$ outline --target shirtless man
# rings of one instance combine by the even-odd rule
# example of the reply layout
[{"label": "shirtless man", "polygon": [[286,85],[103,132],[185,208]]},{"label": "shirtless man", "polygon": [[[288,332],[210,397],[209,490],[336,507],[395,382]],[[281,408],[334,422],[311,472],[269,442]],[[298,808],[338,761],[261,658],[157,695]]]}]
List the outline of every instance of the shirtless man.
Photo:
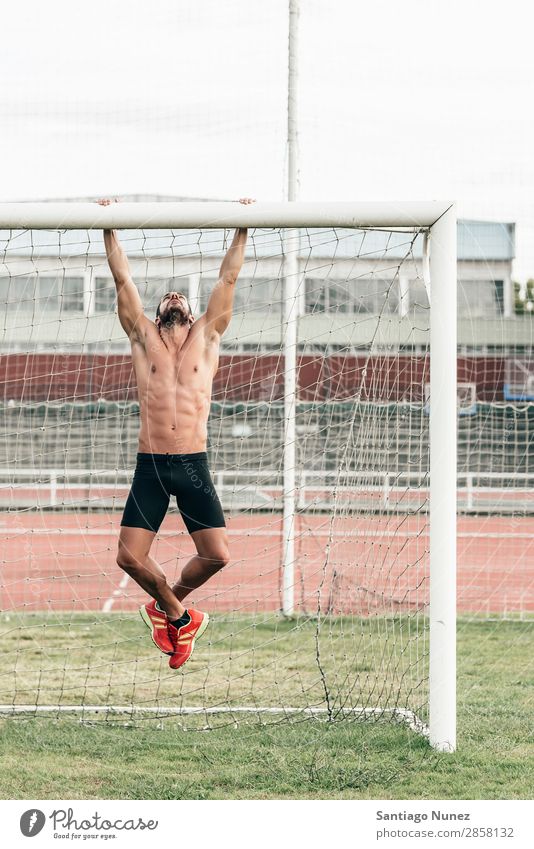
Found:
[{"label": "shirtless man", "polygon": [[[219,279],[210,297],[205,314],[195,319],[185,295],[177,291],[166,292],[159,303],[154,322],[145,316],[138,291],[131,277],[127,258],[114,230],[103,231],[106,253],[117,291],[119,320],[130,341],[139,397],[141,425],[136,469],[121,523],[117,562],[153,599],[139,610],[157,647],[170,656],[169,665],[176,670],[190,658],[196,640],[204,633],[209,621],[208,614],[183,606],[182,600],[228,563],[229,555],[224,515],[209,472],[206,452],[207,430],[213,379],[218,367],[220,339],[230,322],[236,281],[244,260],[247,230],[238,228],[220,269]],[[150,555],[150,548],[167,510],[171,495],[175,495],[183,520],[198,552],[184,567],[177,583],[171,588],[161,567]],[[244,198],[240,203],[251,204],[253,199]],[[111,200],[101,200],[100,205],[108,205]]]}]

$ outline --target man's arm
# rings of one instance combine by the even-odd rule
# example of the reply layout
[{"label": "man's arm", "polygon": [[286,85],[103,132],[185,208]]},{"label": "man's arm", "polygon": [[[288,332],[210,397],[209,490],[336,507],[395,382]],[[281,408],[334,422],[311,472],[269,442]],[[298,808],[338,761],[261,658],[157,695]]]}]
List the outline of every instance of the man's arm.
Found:
[{"label": "man's arm", "polygon": [[236,282],[244,260],[244,254],[247,237],[247,229],[241,228],[236,231],[231,245],[222,263],[218,280],[209,298],[206,313],[206,332],[211,335],[214,331],[220,335],[222,335],[230,323]]},{"label": "man's arm", "polygon": [[[214,331],[220,335],[224,333],[231,319],[236,282],[244,260],[247,232],[247,228],[240,228],[235,231],[232,243],[221,265],[218,281],[213,290],[209,299],[206,312],[206,332],[211,335]],[[240,203],[247,204],[255,202],[248,198],[240,199]]]},{"label": "man's arm", "polygon": [[115,230],[104,230],[104,241],[108,262],[117,289],[118,314],[121,325],[129,337],[136,335],[140,332],[144,317],[142,302],[138,291],[131,277],[128,261]]}]

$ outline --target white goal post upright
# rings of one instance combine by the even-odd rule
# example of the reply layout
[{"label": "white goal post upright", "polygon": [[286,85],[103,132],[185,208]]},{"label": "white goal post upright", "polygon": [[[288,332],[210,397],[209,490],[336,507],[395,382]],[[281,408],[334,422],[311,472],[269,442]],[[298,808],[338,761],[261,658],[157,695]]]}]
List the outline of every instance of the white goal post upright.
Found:
[{"label": "white goal post upright", "polygon": [[[281,228],[295,235],[286,242],[288,263],[283,274],[291,282],[285,296],[294,302],[286,307],[287,328],[293,335],[283,342],[296,363],[297,342],[296,299],[292,297],[298,284],[298,272],[290,271],[298,256],[298,228],[341,228],[428,229],[430,234],[431,308],[430,331],[431,370],[430,435],[430,656],[429,736],[431,744],[441,751],[453,751],[455,747],[455,630],[456,452],[456,221],[454,205],[439,201],[396,203],[366,202],[316,203],[294,201],[290,203],[258,203],[252,206],[218,202],[195,203],[175,202],[115,204],[105,207],[92,203],[0,203],[0,230],[37,229],[53,230],[124,229],[161,229]],[[285,466],[295,469],[295,434],[286,429]],[[296,404],[296,366],[292,375],[286,375],[285,394]],[[284,604],[290,607],[289,585],[294,583],[289,570],[284,580]],[[293,484],[287,503],[288,516],[295,493]],[[286,552],[287,562],[294,562],[294,552]]]},{"label": "white goal post upright", "polygon": [[430,232],[431,315],[430,322],[430,589],[430,682],[429,691],[430,741],[435,748],[442,751],[454,751],[456,744],[456,509],[457,465],[456,437],[457,425],[457,352],[456,217],[451,207],[436,221]]}]

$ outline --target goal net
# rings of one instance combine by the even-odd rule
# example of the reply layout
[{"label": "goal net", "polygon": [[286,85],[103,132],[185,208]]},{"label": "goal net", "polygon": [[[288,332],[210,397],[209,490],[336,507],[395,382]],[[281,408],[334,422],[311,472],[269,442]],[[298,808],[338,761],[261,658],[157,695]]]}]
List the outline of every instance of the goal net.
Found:
[{"label": "goal net", "polygon": [[[251,223],[244,267],[238,280],[232,322],[223,339],[208,423],[208,456],[212,476],[227,518],[231,563],[187,599],[187,604],[210,612],[211,625],[184,670],[175,673],[154,646],[137,612],[147,596],[115,563],[120,520],[135,465],[140,415],[128,341],[117,320],[114,286],[106,263],[101,228],[112,211],[87,205],[65,224],[64,206],[54,228],[50,203],[44,220],[8,224],[3,204],[0,240],[1,381],[0,416],[0,534],[2,541],[2,668],[0,703],[4,712],[37,714],[76,711],[105,718],[177,715],[184,726],[209,727],[251,719],[269,723],[309,717],[403,721],[426,735],[434,713],[433,745],[454,747],[454,718],[441,716],[439,705],[454,700],[454,532],[454,438],[456,404],[430,345],[430,308],[440,310],[440,290],[455,261],[453,238],[432,240],[433,225],[448,207],[421,216],[387,209],[375,223],[356,209],[353,228],[340,223],[334,204],[313,228],[306,217],[288,222],[282,204],[268,214],[224,204],[225,219],[206,203],[193,222],[185,204],[172,204],[175,226],[163,226],[139,204],[137,216],[146,223],[119,232],[148,317],[152,318],[162,294],[172,288],[187,293],[196,317],[204,311],[233,229],[248,213]],[[151,550],[172,583],[196,549],[172,505]],[[442,491],[432,496],[430,474],[432,414],[450,431],[439,441],[432,478]],[[433,632],[432,615],[445,622],[448,644]],[[439,573],[431,595],[431,538]],[[453,343],[442,332],[440,362]],[[431,257],[438,255],[428,283],[429,233]],[[443,477],[452,461],[452,484]],[[475,403],[470,389],[462,406]]]}]

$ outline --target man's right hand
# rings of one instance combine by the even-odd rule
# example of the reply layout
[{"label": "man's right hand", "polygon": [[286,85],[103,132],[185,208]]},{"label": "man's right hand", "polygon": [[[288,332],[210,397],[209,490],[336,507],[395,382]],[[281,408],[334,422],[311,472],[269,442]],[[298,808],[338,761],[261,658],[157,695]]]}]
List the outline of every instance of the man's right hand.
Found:
[{"label": "man's right hand", "polygon": [[[101,198],[96,201],[99,205],[103,206],[107,206],[112,204],[113,203],[117,203],[119,202],[117,198],[112,199],[108,198]],[[109,234],[113,232],[111,229],[104,229],[104,235]]]}]

